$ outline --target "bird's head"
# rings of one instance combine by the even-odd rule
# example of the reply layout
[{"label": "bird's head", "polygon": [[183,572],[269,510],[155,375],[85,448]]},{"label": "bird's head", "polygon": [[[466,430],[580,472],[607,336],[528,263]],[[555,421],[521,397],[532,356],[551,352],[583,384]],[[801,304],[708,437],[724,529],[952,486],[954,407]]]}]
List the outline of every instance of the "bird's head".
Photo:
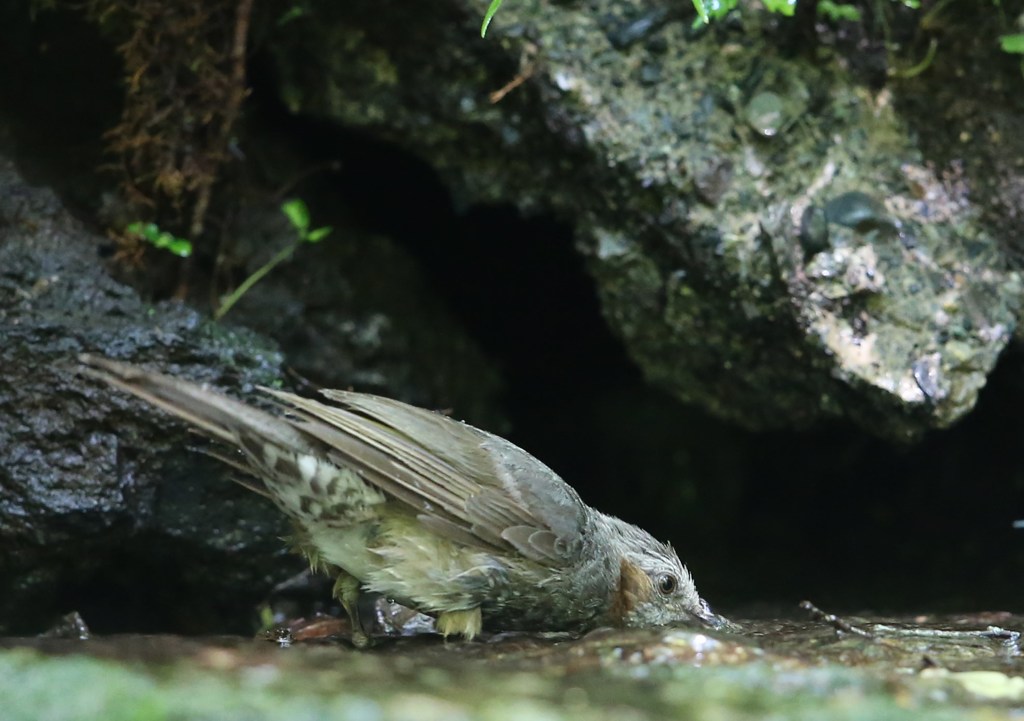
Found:
[{"label": "bird's head", "polygon": [[662,543],[640,528],[611,518],[612,546],[619,561],[619,577],[612,604],[612,617],[619,625],[629,628],[642,628],[681,624],[698,625],[713,628],[722,628],[730,624],[727,620],[713,613],[707,603],[699,595],[692,577],[670,545]]}]

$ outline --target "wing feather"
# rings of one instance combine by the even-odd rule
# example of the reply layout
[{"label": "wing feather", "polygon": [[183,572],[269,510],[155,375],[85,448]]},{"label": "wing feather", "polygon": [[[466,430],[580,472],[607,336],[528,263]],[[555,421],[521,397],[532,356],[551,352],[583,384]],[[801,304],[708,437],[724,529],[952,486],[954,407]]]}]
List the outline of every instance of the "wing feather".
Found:
[{"label": "wing feather", "polygon": [[[317,420],[362,441],[390,458],[401,471],[382,479],[381,474],[367,475],[367,480],[412,506],[425,518],[437,517],[445,521],[433,527],[439,532],[464,544],[466,531],[488,546],[511,547],[537,562],[561,565],[571,563],[578,554],[585,507],[575,492],[544,464],[515,445],[499,437],[433,412],[381,397],[338,390],[326,390],[321,393],[341,406],[332,406],[278,391],[267,392],[304,414],[303,428],[315,426]],[[359,456],[350,449],[339,453],[348,463],[359,462]],[[334,448],[339,446],[320,434]]]},{"label": "wing feather", "polygon": [[[489,549],[514,550],[537,562],[557,566],[571,564],[579,557],[587,509],[574,491],[548,467],[509,441],[448,417],[390,399],[345,391],[322,391],[336,406],[273,389],[260,389],[274,399],[282,413],[268,413],[197,384],[95,356],[82,355],[85,371],[186,419],[211,436],[247,451],[247,458],[223,459],[260,477],[264,464],[271,463],[275,484],[300,474],[299,456],[315,457],[357,472],[364,481],[395,500],[407,505],[426,527],[458,543]],[[250,488],[267,496],[285,491],[270,484]],[[266,460],[266,444],[292,452]]]}]

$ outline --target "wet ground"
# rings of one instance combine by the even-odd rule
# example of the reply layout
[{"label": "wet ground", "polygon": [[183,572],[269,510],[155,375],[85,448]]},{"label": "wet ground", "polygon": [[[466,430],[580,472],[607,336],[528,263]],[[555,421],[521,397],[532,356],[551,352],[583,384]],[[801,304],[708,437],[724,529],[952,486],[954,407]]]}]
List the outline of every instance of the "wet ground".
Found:
[{"label": "wet ground", "polygon": [[[640,719],[671,718],[742,719],[772,717],[805,719],[916,718],[1024,718],[1024,667],[1019,630],[1024,628],[1024,616],[1000,614],[948,617],[883,618],[836,618],[809,608],[805,620],[742,620],[739,633],[713,635],[681,629],[634,632],[600,630],[576,640],[560,636],[497,636],[476,642],[445,641],[431,634],[382,640],[369,650],[358,651],[332,633],[332,621],[316,622],[283,643],[268,638],[147,636],[129,635],[87,639],[46,637],[0,639],[0,718],[5,719],[420,719]],[[75,636],[73,624],[64,631]]]}]

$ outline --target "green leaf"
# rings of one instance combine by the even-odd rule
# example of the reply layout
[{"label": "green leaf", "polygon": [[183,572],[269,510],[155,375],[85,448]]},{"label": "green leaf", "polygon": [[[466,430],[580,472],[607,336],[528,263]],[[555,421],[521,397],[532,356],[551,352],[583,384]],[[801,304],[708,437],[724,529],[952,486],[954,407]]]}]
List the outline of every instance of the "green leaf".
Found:
[{"label": "green leaf", "polygon": [[787,16],[791,16],[794,14],[797,0],[764,0],[764,4],[768,10]]},{"label": "green leaf", "polygon": [[701,22],[705,23],[705,24],[709,22],[708,12],[703,0],[691,0]]},{"label": "green leaf", "polygon": [[860,10],[852,4],[834,2],[831,0],[820,0],[818,5],[817,12],[833,21],[859,21],[862,16]]},{"label": "green leaf", "polygon": [[999,37],[1001,47],[1004,52],[1015,54],[1024,54],[1024,33],[1017,33]]},{"label": "green leaf", "polygon": [[167,249],[172,253],[180,257],[185,258],[190,256],[192,252],[192,244],[188,240],[181,238],[174,238],[173,242],[168,245]]},{"label": "green leaf", "polygon": [[738,0],[704,0],[710,4],[710,12],[712,16],[720,19],[723,18],[738,5]]},{"label": "green leaf", "polygon": [[167,232],[160,232],[154,237],[150,238],[153,245],[158,248],[165,249],[169,247],[174,242],[175,238],[173,235]]},{"label": "green leaf", "polygon": [[308,208],[305,202],[300,199],[290,199],[281,204],[281,210],[289,220],[295,229],[299,231],[300,235],[304,235],[309,226],[310,220]]},{"label": "green leaf", "polygon": [[696,24],[707,23],[711,19],[720,19],[727,15],[730,11],[736,7],[738,0],[692,0],[699,17]]},{"label": "green leaf", "polygon": [[325,226],[316,229],[304,235],[303,240],[308,243],[316,243],[320,241],[331,233],[333,229],[331,226]]},{"label": "green leaf", "polygon": [[152,244],[157,244],[161,231],[155,223],[148,223],[141,226],[140,235],[146,240]]},{"label": "green leaf", "polygon": [[503,0],[491,0],[490,4],[483,19],[480,33],[482,38],[486,36],[486,33],[491,21],[502,4]]},{"label": "green leaf", "polygon": [[171,232],[163,231],[154,223],[132,222],[125,227],[125,232],[136,235],[157,248],[167,250],[181,257],[187,257],[191,255],[193,247],[189,240],[175,236]]}]

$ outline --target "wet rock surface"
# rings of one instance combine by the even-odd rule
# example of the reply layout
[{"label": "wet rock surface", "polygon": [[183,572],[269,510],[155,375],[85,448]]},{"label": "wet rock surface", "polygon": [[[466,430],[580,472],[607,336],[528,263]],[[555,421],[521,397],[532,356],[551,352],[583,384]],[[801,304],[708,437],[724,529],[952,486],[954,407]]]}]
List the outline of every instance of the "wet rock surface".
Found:
[{"label": "wet rock surface", "polygon": [[157,362],[214,385],[240,388],[270,383],[279,377],[281,358],[273,343],[250,332],[210,326],[194,311],[173,302],[150,306],[107,274],[98,250],[105,241],[69,215],[51,191],[25,184],[8,159],[0,160],[0,380],[0,578],[0,628],[28,630],[76,604],[103,624],[115,613],[132,613],[133,599],[151,598],[150,623],[202,628],[211,621],[205,609],[190,617],[188,598],[200,593],[242,614],[273,577],[299,565],[286,559],[276,538],[286,530],[278,512],[224,479],[216,462],[186,450],[194,444],[186,430],[124,398],[116,398],[78,375],[74,355],[93,348]]},{"label": "wet rock surface", "polygon": [[[417,42],[393,41],[394,7],[354,3],[321,10],[330,22],[293,29],[296,45],[286,35],[274,49],[281,97],[293,112],[369,129],[429,157],[457,194],[476,201],[500,199],[528,208],[547,207],[571,218],[601,296],[605,316],[651,381],[721,416],[753,428],[806,425],[843,415],[880,434],[902,439],[954,423],[972,408],[989,372],[1015,329],[1021,280],[1007,267],[1001,244],[983,226],[979,206],[933,167],[912,139],[889,94],[862,87],[836,63],[786,58],[771,19],[749,12],[733,22],[694,32],[687,18],[647,14],[645,4],[608,1],[575,6],[520,3],[503,9],[485,44],[468,41],[464,25],[447,17],[470,12],[457,2],[425,21],[442,54],[427,64]],[[485,96],[517,74],[525,82],[492,105]],[[619,37],[623,28],[642,28],[629,43]]]},{"label": "wet rock surface", "polygon": [[[858,620],[878,636],[869,638],[810,621],[743,621],[744,633],[718,637],[683,629],[642,632],[596,631],[581,639],[506,636],[473,643],[445,642],[433,636],[387,641],[370,651],[358,651],[334,640],[279,648],[272,643],[236,638],[187,639],[168,636],[120,636],[84,641],[0,638],[0,686],[9,713],[51,711],[53,718],[81,718],[87,700],[89,713],[115,714],[126,708],[145,709],[155,718],[200,718],[215,711],[217,718],[457,718],[576,719],[689,717],[743,718],[781,714],[789,718],[1011,718],[1024,703],[1018,633],[991,634],[995,621],[1001,630],[1021,627],[1020,616]],[[46,687],[61,678],[62,700],[41,704]]]}]

